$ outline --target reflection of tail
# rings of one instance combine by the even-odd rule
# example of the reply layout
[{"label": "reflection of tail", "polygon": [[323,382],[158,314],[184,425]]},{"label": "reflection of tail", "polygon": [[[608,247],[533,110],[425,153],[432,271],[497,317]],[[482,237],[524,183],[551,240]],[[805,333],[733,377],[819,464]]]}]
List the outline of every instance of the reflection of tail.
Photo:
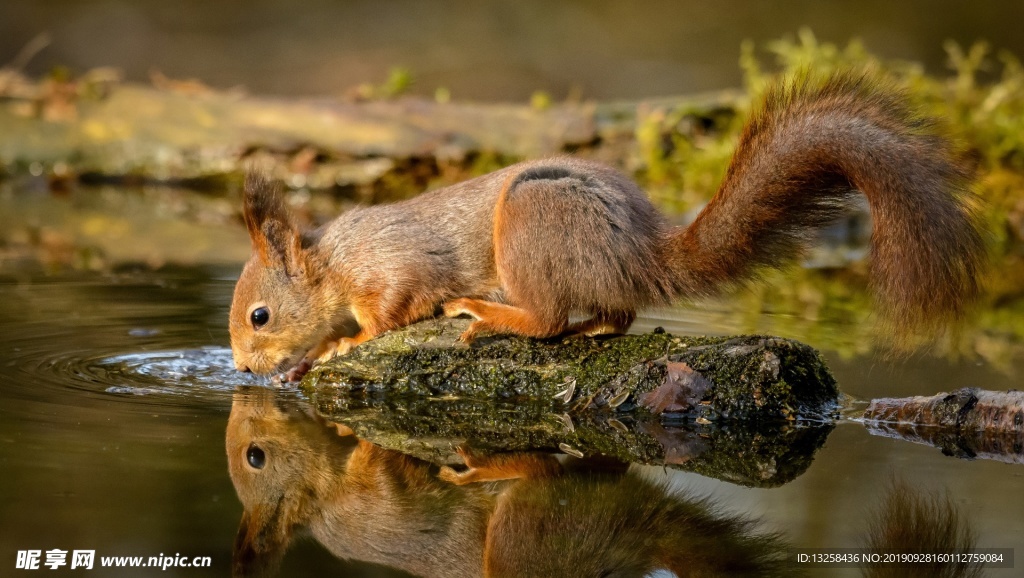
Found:
[{"label": "reflection of tail", "polygon": [[[867,547],[873,551],[901,550],[907,552],[921,552],[966,553],[976,546],[976,536],[968,519],[964,518],[954,503],[945,495],[927,495],[908,486],[905,482],[893,481],[883,502],[874,512],[869,525]],[[869,578],[974,578],[982,575],[983,565],[951,562],[943,564],[883,565],[867,567],[863,574]]]}]

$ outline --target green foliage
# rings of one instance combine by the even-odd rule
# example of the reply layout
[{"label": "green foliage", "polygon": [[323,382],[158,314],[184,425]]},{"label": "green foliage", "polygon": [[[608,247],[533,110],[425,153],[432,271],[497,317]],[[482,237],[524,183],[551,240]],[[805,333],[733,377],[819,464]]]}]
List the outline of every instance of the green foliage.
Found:
[{"label": "green foliage", "polygon": [[[992,240],[993,273],[986,281],[989,303],[983,305],[975,319],[978,332],[941,336],[939,346],[946,351],[982,356],[1002,365],[1019,349],[1006,344],[1024,341],[1024,305],[1019,304],[1024,284],[1024,144],[1024,67],[1016,56],[1004,52],[994,53],[985,41],[965,48],[953,42],[946,42],[950,75],[928,75],[918,63],[883,60],[871,54],[858,39],[843,46],[820,41],[806,28],[797,35],[768,43],[760,51],[749,41],[742,44],[739,64],[744,73],[745,92],[731,117],[663,107],[649,107],[638,110],[636,129],[638,176],[651,193],[652,199],[668,211],[693,213],[715,194],[750,108],[771,81],[807,73],[822,76],[845,70],[862,70],[902,89],[924,115],[935,118],[976,170],[978,209]],[[857,263],[839,271],[805,270],[766,273],[767,281],[735,298],[741,302],[729,309],[749,312],[748,321],[734,319],[742,331],[765,330],[798,338],[852,355],[871,348],[877,339],[870,316],[871,302],[866,292],[866,268]],[[758,326],[771,318],[773,327]],[[760,312],[775,313],[766,318]]]},{"label": "green foliage", "polygon": [[359,100],[381,100],[394,98],[406,94],[412,87],[415,81],[411,70],[405,67],[398,66],[390,69],[386,80],[380,85],[365,83],[354,88],[349,95]]},{"label": "green foliage", "polygon": [[531,107],[535,110],[541,111],[549,109],[553,105],[553,100],[550,94],[546,91],[538,90],[531,95],[530,102]]},{"label": "green foliage", "polygon": [[667,109],[654,107],[638,110],[635,136],[639,160],[645,171],[638,176],[654,201],[669,212],[682,213],[699,208],[713,195],[724,175],[741,127],[735,114],[725,114],[720,118],[709,119],[688,108]]},{"label": "green foliage", "polygon": [[714,193],[719,177],[724,174],[731,150],[743,125],[750,104],[772,80],[807,72],[819,75],[854,69],[880,76],[905,89],[909,97],[928,115],[948,124],[945,128],[970,156],[979,159],[979,192],[992,209],[1006,210],[1017,203],[1014,192],[1022,184],[1017,173],[1024,173],[1024,67],[1014,55],[1003,52],[994,59],[987,43],[978,42],[966,50],[952,41],[945,45],[953,75],[945,78],[926,75],[919,64],[900,61],[884,61],[870,54],[859,40],[852,40],[844,47],[818,41],[811,31],[804,29],[795,37],[769,42],[765,48],[774,58],[774,71],[768,73],[752,42],[745,42],[741,48],[740,65],[744,73],[747,95],[737,108],[738,117],[730,119],[700,119],[692,111],[649,108],[639,111],[636,132],[638,154],[643,168],[640,177],[653,186],[671,185],[686,199],[679,205],[669,207],[687,210],[695,203],[708,200]]},{"label": "green foliage", "polygon": [[396,97],[408,92],[414,82],[413,76],[410,70],[404,67],[395,67],[390,70],[388,78],[380,88],[380,92],[387,97]]}]

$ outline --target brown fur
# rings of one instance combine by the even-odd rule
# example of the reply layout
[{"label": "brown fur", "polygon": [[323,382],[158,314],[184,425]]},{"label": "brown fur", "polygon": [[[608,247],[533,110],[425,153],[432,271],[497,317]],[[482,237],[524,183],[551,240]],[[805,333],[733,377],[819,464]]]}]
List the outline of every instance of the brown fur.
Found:
[{"label": "brown fur", "polygon": [[[819,82],[805,78],[769,90],[744,131],[719,192],[689,228],[672,227],[634,182],[614,169],[589,161],[565,157],[526,162],[400,203],[352,210],[317,231],[300,234],[266,182],[252,178],[247,187],[246,219],[255,250],[237,285],[231,313],[232,346],[237,367],[267,374],[300,363],[302,368],[384,332],[434,314],[442,304],[447,315],[469,314],[477,319],[463,337],[467,342],[483,331],[549,337],[569,330],[589,334],[626,331],[639,309],[683,298],[713,294],[755,276],[760,268],[792,261],[810,233],[838,216],[857,189],[868,197],[874,221],[871,262],[872,282],[888,317],[908,329],[957,317],[978,291],[977,279],[984,248],[967,196],[967,175],[948,145],[925,120],[915,116],[898,93],[860,77],[838,76]],[[272,322],[256,331],[246,317],[256,303],[268,304]],[[340,338],[339,326],[356,320],[361,330],[355,339]],[[569,327],[570,314],[586,314],[588,321]]]},{"label": "brown fur", "polygon": [[788,86],[773,87],[745,129],[719,192],[688,229],[671,231],[666,253],[679,293],[701,296],[725,283],[747,278],[757,266],[774,266],[796,254],[808,233],[838,216],[857,189],[867,196],[872,214],[871,280],[887,316],[907,326],[918,327],[959,315],[976,294],[984,249],[977,219],[969,203],[968,175],[945,140],[938,135],[930,120],[918,117],[899,93],[860,77],[838,76],[822,82],[805,77]]},{"label": "brown fur", "polygon": [[457,451],[467,467],[467,471],[457,472],[449,467],[442,468],[438,476],[442,479],[457,485],[464,485],[472,483],[517,479],[536,479],[561,475],[563,470],[561,465],[553,455],[536,453],[514,453],[485,456],[478,455],[464,447],[458,447]]},{"label": "brown fur", "polygon": [[[486,456],[463,451],[469,469],[461,473],[445,467],[439,474],[433,465],[355,438],[347,427],[324,422],[313,411],[266,388],[246,388],[235,394],[225,440],[231,478],[244,509],[233,553],[234,576],[271,574],[296,536],[309,535],[339,558],[378,563],[423,577],[575,577],[644,576],[662,567],[681,577],[718,576],[780,576],[792,573],[783,563],[785,544],[744,518],[720,515],[709,503],[676,496],[666,484],[649,481],[618,462],[567,459],[563,465],[553,455],[521,453]],[[245,459],[249,446],[259,447],[267,456],[262,468],[253,468]]]},{"label": "brown fur", "polygon": [[[339,558],[361,560],[399,568],[415,575],[429,577],[479,577],[483,537],[493,500],[483,488],[467,491],[440,480],[429,464],[355,438],[348,428],[320,420],[311,409],[277,396],[275,391],[264,388],[245,388],[235,394],[226,434],[226,446],[230,476],[244,509],[233,551],[233,575],[240,576],[271,574],[296,536],[309,534]],[[265,466],[253,469],[245,456],[251,445],[265,452]]]},{"label": "brown fur", "polygon": [[863,546],[877,553],[941,553],[949,555],[951,559],[932,563],[884,564],[867,564],[862,574],[867,578],[977,578],[986,575],[983,563],[953,561],[952,554],[965,555],[977,549],[977,535],[969,516],[965,514],[947,493],[929,493],[906,482],[893,479],[883,496],[873,508]]}]

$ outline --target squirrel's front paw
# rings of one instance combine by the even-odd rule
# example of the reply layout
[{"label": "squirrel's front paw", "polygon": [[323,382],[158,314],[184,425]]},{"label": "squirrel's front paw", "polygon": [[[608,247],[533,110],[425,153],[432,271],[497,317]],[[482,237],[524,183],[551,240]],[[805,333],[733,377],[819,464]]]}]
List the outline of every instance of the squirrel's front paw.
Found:
[{"label": "squirrel's front paw", "polygon": [[300,381],[305,374],[311,369],[312,364],[304,358],[296,365],[287,371],[274,377],[273,382],[277,384],[291,383]]},{"label": "squirrel's front paw", "polygon": [[334,352],[328,358],[338,355],[343,355],[349,353],[354,347],[360,343],[360,342],[353,338],[349,337],[343,337],[338,340]]},{"label": "squirrel's front paw", "polygon": [[315,349],[309,352],[303,360],[311,360],[322,364],[336,356],[346,354],[360,342],[350,337],[343,337],[336,340],[327,341],[322,343]]},{"label": "squirrel's front paw", "polygon": [[322,363],[327,361],[339,354],[339,348],[340,340],[338,341],[331,341],[321,344],[317,350],[306,355],[315,357],[316,362]]}]

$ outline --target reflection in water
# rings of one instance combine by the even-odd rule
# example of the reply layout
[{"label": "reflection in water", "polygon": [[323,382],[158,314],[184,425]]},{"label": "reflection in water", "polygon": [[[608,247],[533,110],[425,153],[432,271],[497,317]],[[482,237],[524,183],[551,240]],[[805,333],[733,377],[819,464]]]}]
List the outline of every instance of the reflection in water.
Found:
[{"label": "reflection in water", "polygon": [[[948,496],[928,495],[912,488],[905,482],[895,481],[890,484],[885,496],[873,512],[869,522],[866,546],[875,551],[915,552],[932,552],[964,554],[976,547],[976,534],[970,522]],[[868,566],[863,573],[867,578],[967,578],[981,576],[984,567],[978,563],[949,562],[944,564],[878,565]]]},{"label": "reflection in water", "polygon": [[273,390],[244,387],[235,395],[226,438],[230,475],[245,509],[235,544],[234,565],[236,575],[256,574],[276,566],[295,534],[306,530],[337,557],[374,562],[424,576],[645,576],[661,568],[682,576],[768,576],[792,574],[785,566],[785,546],[777,535],[761,532],[751,520],[717,513],[711,503],[674,494],[663,484],[651,482],[631,472],[624,464],[517,453],[490,458],[470,455],[471,468],[462,475],[356,438],[346,426],[320,420],[301,402],[289,401]]},{"label": "reflection in water", "polygon": [[987,459],[1012,464],[1024,464],[1024,431],[1001,432],[997,431],[966,431],[935,427],[916,427],[912,424],[902,424],[865,421],[865,428],[872,434],[940,448],[944,455],[965,459]]},{"label": "reflection in water", "polygon": [[[295,394],[257,387],[242,387],[235,392],[226,438],[230,476],[244,508],[233,552],[235,576],[273,574],[295,536],[308,533],[338,558],[370,562],[420,576],[792,576],[805,569],[790,562],[782,535],[766,532],[750,519],[718,512],[713,502],[680,494],[619,461],[524,452],[486,455],[460,449],[466,466],[439,466],[358,438],[348,426],[323,419]],[[852,521],[865,528],[860,545],[876,552],[924,552],[965,553],[976,546],[976,535],[969,521],[949,498],[929,495],[902,482],[892,482],[865,521]],[[865,566],[849,572],[873,578],[932,576],[964,578],[979,576],[983,568],[976,564],[950,563]]]},{"label": "reflection in water", "polygon": [[569,414],[548,400],[510,401],[418,396],[350,396],[323,392],[314,395],[316,411],[327,418],[345,423],[363,439],[387,449],[394,449],[434,463],[446,463],[459,459],[452,449],[466,440],[473,440],[474,447],[491,453],[546,450],[616,457],[620,462],[661,466],[696,473],[747,487],[780,487],[804,474],[834,428],[834,423],[794,422],[698,423],[683,416],[652,416],[634,412],[610,412],[593,409]]}]

